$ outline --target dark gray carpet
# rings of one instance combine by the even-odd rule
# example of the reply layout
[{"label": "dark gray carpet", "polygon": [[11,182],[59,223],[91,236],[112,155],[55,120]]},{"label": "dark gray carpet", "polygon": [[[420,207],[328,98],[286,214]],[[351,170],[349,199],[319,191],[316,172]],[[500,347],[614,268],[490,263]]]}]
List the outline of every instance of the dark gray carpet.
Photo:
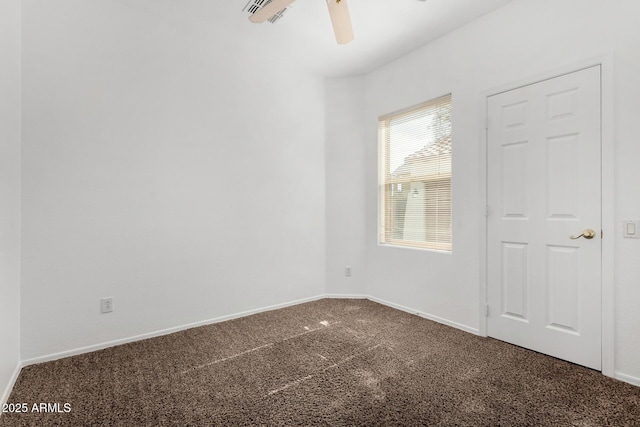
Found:
[{"label": "dark gray carpet", "polygon": [[0,426],[48,426],[269,425],[543,426],[640,426],[640,388],[605,377],[601,373],[494,340],[482,338],[365,300],[333,300],[325,299],[69,358],[24,368],[10,397],[9,403],[28,403],[30,412],[34,403],[61,403],[71,403],[70,413],[3,414]]}]

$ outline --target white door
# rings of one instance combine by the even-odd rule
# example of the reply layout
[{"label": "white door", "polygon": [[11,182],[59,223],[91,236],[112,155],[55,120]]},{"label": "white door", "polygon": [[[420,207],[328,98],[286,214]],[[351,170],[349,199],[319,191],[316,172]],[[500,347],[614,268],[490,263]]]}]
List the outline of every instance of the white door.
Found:
[{"label": "white door", "polygon": [[[488,97],[488,280],[487,284],[489,311],[487,328],[489,336],[598,370],[601,366],[601,129],[600,65]],[[587,236],[578,237],[587,229],[595,231],[592,239]]]}]

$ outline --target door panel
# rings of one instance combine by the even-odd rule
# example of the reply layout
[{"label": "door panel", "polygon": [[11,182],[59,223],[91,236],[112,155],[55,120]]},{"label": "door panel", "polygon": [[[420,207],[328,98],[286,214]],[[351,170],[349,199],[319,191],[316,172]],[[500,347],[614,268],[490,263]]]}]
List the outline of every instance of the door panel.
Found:
[{"label": "door panel", "polygon": [[579,156],[578,143],[579,145],[579,134],[575,134],[548,138],[547,143],[547,177],[546,182],[548,191],[547,196],[548,219],[577,219],[576,212],[578,204],[576,199],[578,194],[577,189],[579,178],[577,174],[576,160]]},{"label": "door panel", "polygon": [[[488,320],[488,334],[493,337],[596,369],[601,366],[601,278],[600,67],[597,66],[488,97],[488,301],[490,308]],[[572,239],[587,229],[596,230],[594,239]]]},{"label": "door panel", "polygon": [[502,283],[502,310],[503,314],[516,320],[528,321],[528,290],[527,261],[528,257],[526,244],[503,242],[503,251],[502,264],[503,268]]},{"label": "door panel", "polygon": [[513,218],[527,218],[527,186],[526,163],[528,155],[528,146],[527,142],[517,142],[515,143],[502,146],[502,166],[503,176],[502,183],[503,189],[502,198],[503,216]]},{"label": "door panel", "polygon": [[575,272],[578,267],[578,250],[574,247],[564,247],[547,245],[547,276],[546,287],[548,299],[547,303],[548,307],[548,312],[547,325],[552,328],[558,328],[565,332],[570,331],[579,334],[579,286]]}]

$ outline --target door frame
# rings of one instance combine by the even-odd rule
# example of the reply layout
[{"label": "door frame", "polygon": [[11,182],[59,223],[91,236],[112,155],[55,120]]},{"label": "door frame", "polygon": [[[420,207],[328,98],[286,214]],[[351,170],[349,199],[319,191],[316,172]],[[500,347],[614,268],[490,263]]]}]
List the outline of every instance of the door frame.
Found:
[{"label": "door frame", "polygon": [[615,304],[614,271],[614,245],[615,241],[614,192],[614,143],[615,139],[614,118],[614,52],[610,52],[581,61],[572,63],[483,91],[480,95],[480,129],[479,166],[480,170],[479,189],[480,210],[479,215],[480,248],[479,331],[480,336],[488,337],[488,321],[486,312],[488,297],[488,220],[487,216],[488,194],[487,184],[488,140],[487,124],[488,118],[488,97],[598,65],[601,69],[601,213],[603,234],[602,245],[602,269],[601,282],[602,302],[601,306],[602,332],[601,338],[602,374],[615,378]]}]

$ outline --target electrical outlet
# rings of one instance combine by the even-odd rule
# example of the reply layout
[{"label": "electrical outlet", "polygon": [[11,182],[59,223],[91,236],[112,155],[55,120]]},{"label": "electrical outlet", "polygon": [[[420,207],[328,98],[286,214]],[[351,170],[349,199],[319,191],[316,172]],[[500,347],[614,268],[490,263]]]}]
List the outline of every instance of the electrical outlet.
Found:
[{"label": "electrical outlet", "polygon": [[352,270],[350,266],[346,266],[344,270],[344,273],[346,277],[351,277],[352,273]]},{"label": "electrical outlet", "polygon": [[102,298],[101,301],[101,313],[109,313],[113,311],[113,297],[108,297],[106,298]]}]

